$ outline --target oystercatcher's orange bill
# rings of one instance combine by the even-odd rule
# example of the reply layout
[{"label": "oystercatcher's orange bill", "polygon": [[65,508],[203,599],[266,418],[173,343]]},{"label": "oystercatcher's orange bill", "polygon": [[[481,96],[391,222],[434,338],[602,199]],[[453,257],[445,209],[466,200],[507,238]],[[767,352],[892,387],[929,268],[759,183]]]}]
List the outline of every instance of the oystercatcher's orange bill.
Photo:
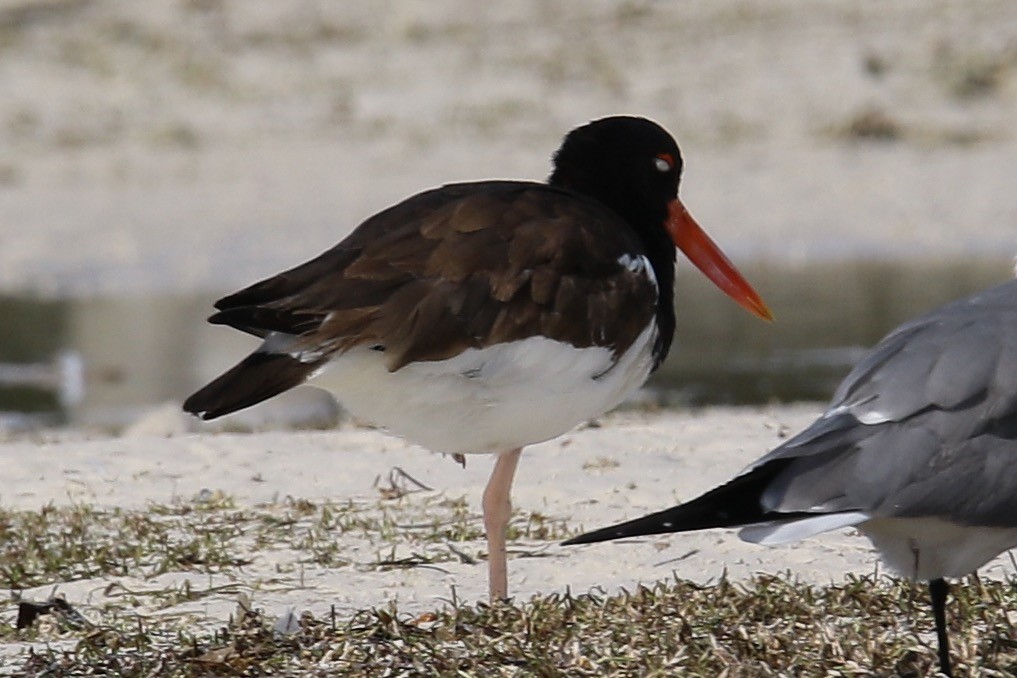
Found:
[{"label": "oystercatcher's orange bill", "polygon": [[669,205],[669,214],[666,224],[667,231],[676,245],[688,258],[697,267],[719,288],[743,307],[759,317],[769,321],[773,320],[772,314],[760,296],[745,279],[719,247],[706,233],[691,216],[679,199],[675,199]]}]

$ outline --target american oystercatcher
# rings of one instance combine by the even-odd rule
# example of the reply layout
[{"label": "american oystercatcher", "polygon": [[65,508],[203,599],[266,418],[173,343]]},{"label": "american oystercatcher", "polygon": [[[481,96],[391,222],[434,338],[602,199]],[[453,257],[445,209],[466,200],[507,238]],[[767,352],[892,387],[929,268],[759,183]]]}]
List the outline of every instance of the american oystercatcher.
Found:
[{"label": "american oystercatcher", "polygon": [[643,535],[740,526],[740,538],[753,543],[781,544],[852,525],[869,538],[888,566],[905,577],[928,581],[938,636],[941,672],[952,675],[944,610],[948,587],[945,579],[965,576],[1017,544],[1017,281],[1011,281],[938,309],[900,326],[875,346],[840,384],[827,411],[812,425],[758,460],[728,483],[682,505],[570,539],[565,544],[581,544]]},{"label": "american oystercatcher", "polygon": [[553,438],[615,406],[642,383],[667,355],[675,326],[673,298],[677,246],[720,288],[759,317],[771,318],[765,304],[676,198],[683,163],[675,140],[656,123],[637,117],[608,117],[569,132],[554,158],[554,169],[547,182],[495,181],[455,184],[420,193],[367,219],[339,244],[310,261],[219,300],[209,322],[228,325],[264,339],[259,349],[186,400],[183,409],[209,420],[252,405],[298,385],[328,366],[337,397],[353,414],[434,451],[454,454],[493,453],[498,456],[483,497],[491,599],[507,597],[505,533],[511,511],[510,489],[522,446]]}]

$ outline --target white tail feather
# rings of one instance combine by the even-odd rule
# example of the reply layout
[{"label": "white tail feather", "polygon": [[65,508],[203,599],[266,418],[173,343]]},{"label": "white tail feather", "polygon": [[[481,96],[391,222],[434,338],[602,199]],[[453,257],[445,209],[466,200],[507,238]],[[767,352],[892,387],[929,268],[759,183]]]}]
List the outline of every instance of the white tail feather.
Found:
[{"label": "white tail feather", "polygon": [[870,519],[868,514],[860,512],[821,514],[813,516],[785,521],[764,523],[743,527],[739,532],[739,537],[744,541],[766,545],[775,545],[787,543],[816,535],[817,534],[849,526],[857,525]]}]

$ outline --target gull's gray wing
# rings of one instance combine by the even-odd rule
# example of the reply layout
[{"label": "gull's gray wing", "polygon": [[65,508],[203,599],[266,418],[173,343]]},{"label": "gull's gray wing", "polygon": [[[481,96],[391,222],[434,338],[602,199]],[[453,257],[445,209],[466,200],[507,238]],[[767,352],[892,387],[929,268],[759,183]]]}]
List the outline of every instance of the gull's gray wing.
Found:
[{"label": "gull's gray wing", "polygon": [[[723,527],[755,526],[742,534],[751,540],[785,541],[879,517],[937,517],[961,524],[994,527],[1017,527],[1017,281],[1011,281],[942,307],[900,326],[873,348],[840,384],[826,413],[806,429],[754,463],[728,483],[682,505],[578,537],[565,543],[585,543],[639,535]],[[770,540],[777,528],[788,528]]]},{"label": "gull's gray wing", "polygon": [[827,412],[813,425],[752,465],[749,474],[774,463],[782,467],[760,496],[763,509],[779,513],[861,511],[873,516],[937,516],[969,525],[1017,526],[1017,281],[1013,280],[910,321],[887,336],[858,364],[839,386]]}]

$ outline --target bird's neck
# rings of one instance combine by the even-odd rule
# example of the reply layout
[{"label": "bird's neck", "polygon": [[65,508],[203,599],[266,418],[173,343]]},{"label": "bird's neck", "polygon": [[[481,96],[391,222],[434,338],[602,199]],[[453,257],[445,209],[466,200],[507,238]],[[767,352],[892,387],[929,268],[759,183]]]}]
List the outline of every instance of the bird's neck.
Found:
[{"label": "bird's neck", "polygon": [[[659,223],[656,229],[651,229],[647,232],[639,231],[640,239],[644,241],[648,257],[656,277],[658,292],[655,316],[658,333],[653,350],[654,361],[653,370],[657,369],[667,356],[673,341],[676,324],[674,301],[674,290],[676,270],[676,248],[665,231],[663,223]],[[658,232],[660,237],[652,237]]]}]

